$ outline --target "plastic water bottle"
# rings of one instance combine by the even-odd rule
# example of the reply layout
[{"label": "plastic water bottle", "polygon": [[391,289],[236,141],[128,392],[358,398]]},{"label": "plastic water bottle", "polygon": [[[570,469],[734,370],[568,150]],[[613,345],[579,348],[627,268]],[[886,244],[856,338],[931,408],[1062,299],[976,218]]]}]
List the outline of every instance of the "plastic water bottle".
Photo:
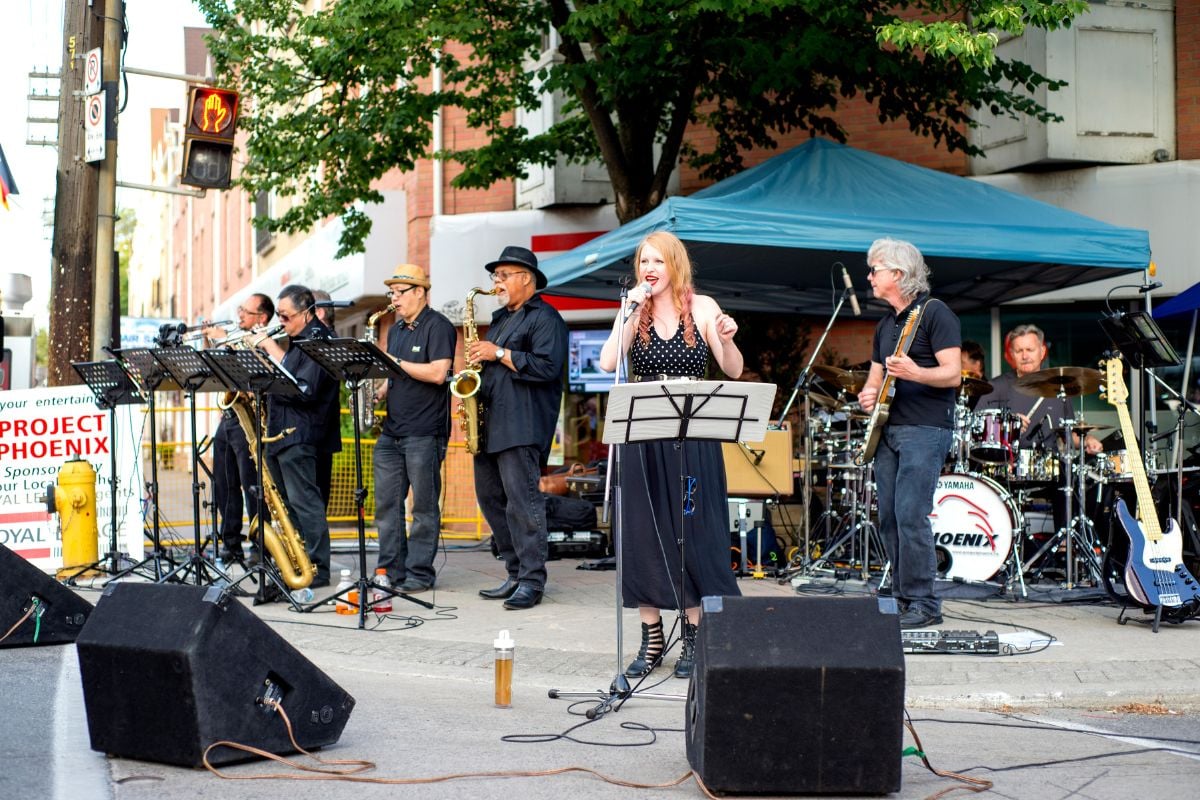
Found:
[{"label": "plastic water bottle", "polygon": [[296,603],[303,604],[311,603],[315,599],[315,594],[311,588],[305,586],[305,588],[293,590],[290,594],[292,598]]},{"label": "plastic water bottle", "polygon": [[[393,611],[392,597],[389,593],[377,590],[372,590],[372,610],[379,613],[386,613]],[[376,568],[373,580],[373,584],[379,587],[390,589],[392,585],[387,575],[385,568]]]},{"label": "plastic water bottle", "polygon": [[343,594],[344,591],[352,588],[354,584],[351,580],[351,571],[343,568],[340,572],[340,580],[336,588],[337,598],[335,602],[335,611],[339,614],[348,615],[357,613],[357,606],[351,603],[357,604],[356,592],[351,592],[348,594]]},{"label": "plastic water bottle", "polygon": [[515,644],[508,630],[501,630],[498,638],[494,640],[495,656],[495,706],[502,708],[509,708],[512,704],[512,693],[513,661]]}]

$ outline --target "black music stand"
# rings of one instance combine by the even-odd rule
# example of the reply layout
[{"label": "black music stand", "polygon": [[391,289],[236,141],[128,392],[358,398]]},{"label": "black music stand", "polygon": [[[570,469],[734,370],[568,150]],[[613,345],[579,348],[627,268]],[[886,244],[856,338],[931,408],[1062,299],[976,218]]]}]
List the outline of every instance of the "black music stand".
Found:
[{"label": "black music stand", "polygon": [[154,357],[151,349],[142,347],[107,351],[121,362],[126,372],[138,387],[148,402],[150,437],[150,479],[146,485],[150,498],[152,519],[151,538],[153,553],[155,582],[163,581],[176,565],[170,554],[161,546],[155,392],[181,389]]},{"label": "black music stand", "polygon": [[[617,384],[610,390],[603,440],[607,444],[619,445],[664,440],[683,441],[689,439],[728,442],[764,440],[772,404],[777,390],[774,384],[727,381],[699,381],[677,380]],[[624,672],[621,648],[623,619],[621,612],[623,528],[621,494],[619,486],[615,492],[616,508],[615,548],[617,571],[617,633],[616,676],[607,691],[567,692],[551,689],[550,698],[595,696],[599,703],[586,713],[589,719],[616,708],[634,694],[657,699],[686,700],[685,696],[632,691]],[[681,506],[677,541],[681,551],[679,585],[676,589],[677,612],[684,614],[683,566],[682,551],[685,545],[682,529],[684,510]],[[680,503],[685,504],[686,468],[683,449],[679,446]],[[671,643],[665,643],[663,653],[669,652]]]},{"label": "black music stand", "polygon": [[[294,378],[275,362],[259,351],[243,349],[220,348],[206,351],[203,356],[231,389],[253,394],[255,398],[254,408],[260,408],[266,394],[295,397],[301,393]],[[272,566],[265,555],[268,551],[265,545],[265,525],[274,523],[274,519],[268,520],[265,502],[264,477],[265,451],[260,417],[256,413],[252,419],[254,439],[252,444],[257,477],[255,492],[256,507],[253,513],[250,535],[260,554],[259,564],[249,569],[230,584],[235,587],[245,580],[256,580],[257,588],[254,604],[258,605],[271,601],[266,589],[268,581],[298,610],[303,610],[303,605],[292,595],[276,565]]]},{"label": "black music stand", "polygon": [[361,382],[371,379],[385,379],[404,374],[392,358],[370,342],[344,338],[323,340],[293,340],[292,345],[297,347],[336,380],[345,382],[350,395],[354,435],[356,485],[355,494],[358,540],[359,574],[357,581],[350,587],[337,591],[333,599],[357,591],[358,602],[346,601],[357,607],[359,629],[365,628],[367,608],[371,605],[372,590],[407,600],[428,609],[436,608],[433,604],[411,596],[393,587],[382,587],[374,584],[367,578],[366,563],[365,510],[366,491],[364,487],[358,401]]},{"label": "black music stand", "polygon": [[224,391],[228,389],[222,377],[214,373],[212,368],[195,349],[188,347],[166,347],[151,351],[154,358],[188,396],[190,421],[194,542],[194,551],[187,559],[164,577],[169,580],[177,575],[185,582],[187,574],[191,571],[196,585],[219,583],[227,586],[231,577],[204,556],[200,520],[200,495],[203,487],[199,480],[199,453],[197,441],[196,393],[202,391]]},{"label": "black music stand", "polygon": [[102,559],[83,566],[77,571],[61,580],[73,586],[77,577],[93,570],[98,570],[113,576],[113,580],[131,573],[145,564],[146,560],[136,562],[128,555],[118,550],[117,519],[117,498],[119,483],[116,462],[116,451],[115,412],[118,405],[140,404],[146,402],[134,384],[116,361],[72,363],[72,367],[93,393],[98,407],[109,411],[110,461],[110,493],[111,497],[109,551]]}]

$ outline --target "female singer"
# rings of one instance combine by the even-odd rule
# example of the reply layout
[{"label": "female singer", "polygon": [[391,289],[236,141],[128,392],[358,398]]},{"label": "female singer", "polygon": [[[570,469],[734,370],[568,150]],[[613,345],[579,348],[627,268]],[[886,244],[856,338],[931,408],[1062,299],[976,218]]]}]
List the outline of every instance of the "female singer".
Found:
[{"label": "female singer", "polygon": [[[730,545],[724,465],[719,442],[662,440],[626,445],[621,453],[623,605],[640,609],[642,640],[638,655],[625,670],[628,677],[643,677],[661,663],[666,649],[660,609],[685,609],[681,652],[673,674],[684,679],[691,676],[701,597],[709,595],[740,595],[728,558]],[[635,276],[639,285],[628,293],[637,308],[622,325],[620,313],[601,352],[600,366],[613,372],[621,356],[629,355],[631,381],[698,379],[705,375],[710,353],[723,373],[736,379],[743,371],[743,356],[732,341],[738,326],[711,297],[694,294],[691,263],[683,243],[671,233],[661,231],[648,234],[635,253]],[[618,340],[627,350],[619,354]]]}]

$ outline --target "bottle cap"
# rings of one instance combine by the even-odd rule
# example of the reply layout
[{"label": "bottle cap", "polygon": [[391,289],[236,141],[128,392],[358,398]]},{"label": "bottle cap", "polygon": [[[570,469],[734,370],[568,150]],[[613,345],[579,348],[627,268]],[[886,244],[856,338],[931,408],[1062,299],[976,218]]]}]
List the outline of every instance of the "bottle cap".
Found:
[{"label": "bottle cap", "polygon": [[515,642],[510,636],[509,630],[501,630],[498,638],[494,640],[494,647],[498,649],[513,649],[515,646]]},{"label": "bottle cap", "polygon": [[351,569],[342,569],[340,572],[341,577],[344,579],[350,577],[351,573]]},{"label": "bottle cap", "polygon": [[375,570],[375,574],[378,575],[382,575],[386,574],[386,568],[381,567],[377,567]]}]

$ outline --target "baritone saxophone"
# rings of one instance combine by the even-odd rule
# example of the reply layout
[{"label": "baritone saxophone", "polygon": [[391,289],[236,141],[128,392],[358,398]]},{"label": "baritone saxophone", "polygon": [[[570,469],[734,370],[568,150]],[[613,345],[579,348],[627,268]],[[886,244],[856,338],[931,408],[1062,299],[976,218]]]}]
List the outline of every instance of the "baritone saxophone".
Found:
[{"label": "baritone saxophone", "polygon": [[[464,365],[464,369],[455,375],[450,382],[450,392],[461,401],[458,414],[464,435],[467,450],[473,455],[479,452],[480,433],[482,422],[483,409],[477,395],[481,387],[481,365],[477,362],[472,362],[467,355]],[[475,286],[468,293],[465,300],[463,320],[464,352],[469,353],[471,345],[479,340],[474,314],[474,300],[477,295],[495,295],[497,290],[486,290]]]},{"label": "baritone saxophone", "polygon": [[[250,529],[251,536],[256,536],[260,527],[263,546],[270,554],[276,565],[285,584],[292,590],[301,589],[309,586],[315,577],[316,569],[308,555],[306,547],[292,519],[268,465],[259,465],[257,449],[254,445],[256,438],[253,400],[245,394],[240,393],[235,396],[230,405],[247,437],[251,458],[260,472],[264,496],[262,500],[271,513],[271,525],[263,526],[256,513],[251,512],[252,518]],[[289,429],[275,439],[293,431]]]}]

